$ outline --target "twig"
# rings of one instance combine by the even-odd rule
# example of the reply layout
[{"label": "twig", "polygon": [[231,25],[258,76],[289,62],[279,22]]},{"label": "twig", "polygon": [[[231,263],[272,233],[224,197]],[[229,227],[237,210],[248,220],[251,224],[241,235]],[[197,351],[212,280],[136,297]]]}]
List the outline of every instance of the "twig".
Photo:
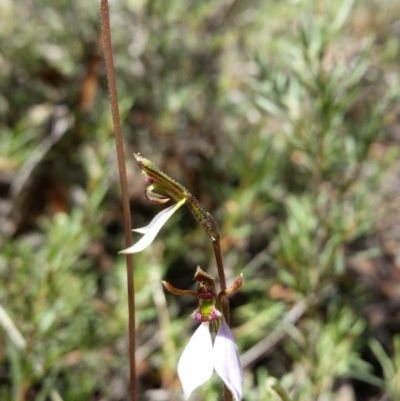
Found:
[{"label": "twig", "polygon": [[56,389],[52,389],[50,392],[49,396],[51,400],[52,401],[63,401],[63,399],[60,394]]},{"label": "twig", "polygon": [[14,199],[19,196],[23,189],[27,186],[33,173],[41,163],[45,160],[53,146],[62,138],[71,126],[71,116],[68,107],[64,105],[58,105],[54,107],[48,126],[48,130],[42,140],[26,162],[23,165],[13,180],[10,191]]},{"label": "twig", "polygon": [[164,350],[164,355],[172,355],[176,352],[174,344],[170,337],[171,329],[171,323],[168,312],[168,307],[165,294],[166,294],[161,283],[162,281],[158,269],[154,267],[150,269],[150,274],[152,285],[152,292],[154,303],[156,307],[161,330],[162,346]]},{"label": "twig", "polygon": [[278,344],[285,335],[287,326],[295,324],[303,315],[306,311],[308,306],[305,301],[300,301],[289,311],[278,326],[263,340],[258,343],[243,354],[242,354],[240,359],[243,367],[244,368],[248,367],[264,356],[271,348]]},{"label": "twig", "polygon": [[[108,0],[101,0],[102,33],[103,47],[105,61],[108,81],[110,101],[113,121],[115,141],[119,172],[123,211],[125,242],[127,248],[132,245],[130,211],[128,189],[122,134],[121,130],[116,88],[111,39],[108,4]],[[135,356],[135,344],[136,340],[135,323],[134,277],[133,255],[126,255],[127,276],[129,323],[129,350],[130,372],[131,401],[137,401],[136,371]]]},{"label": "twig", "polygon": [[25,349],[27,344],[25,340],[17,328],[12,320],[2,306],[0,304],[0,324],[3,328],[6,333],[17,349],[21,351]]},{"label": "twig", "polygon": [[300,301],[292,307],[292,308],[285,316],[281,322],[268,336],[251,348],[248,351],[241,355],[240,360],[243,368],[249,367],[269,352],[271,348],[277,345],[283,338],[286,335],[288,326],[292,326],[299,321],[309,308],[311,306],[315,305],[332,294],[336,290],[333,285],[328,284],[321,289],[319,293],[312,296],[307,299]]}]

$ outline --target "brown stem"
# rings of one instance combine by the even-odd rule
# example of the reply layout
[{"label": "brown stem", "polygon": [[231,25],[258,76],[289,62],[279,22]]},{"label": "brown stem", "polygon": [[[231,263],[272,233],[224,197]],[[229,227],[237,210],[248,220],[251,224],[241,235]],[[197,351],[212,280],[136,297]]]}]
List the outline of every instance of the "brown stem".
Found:
[{"label": "brown stem", "polygon": [[[220,285],[221,292],[225,293],[226,288],[226,281],[221,251],[219,238],[213,242],[213,246],[217,267],[218,274]],[[226,295],[221,297],[221,301],[223,310],[223,314],[226,322],[229,326],[230,322],[229,305],[229,301]]]},{"label": "brown stem", "polygon": [[[216,261],[221,292],[225,293],[226,289],[226,281],[224,269],[219,238],[212,241],[213,245],[214,253]],[[229,302],[227,295],[225,295],[221,297],[221,301],[223,310],[223,314],[226,322],[229,327],[230,323]],[[224,384],[224,401],[232,401],[232,395],[228,388]]]},{"label": "brown stem", "polygon": [[[123,143],[118,106],[112,50],[108,4],[108,0],[101,0],[102,34],[104,56],[105,60],[108,82],[111,109],[112,115],[120,181],[123,212],[125,242],[128,249],[132,244],[131,225],[129,199],[125,161]],[[137,401],[136,371],[135,356],[135,344],[136,340],[135,325],[134,275],[133,256],[130,254],[126,255],[127,276],[128,298],[129,330],[129,350],[130,372],[131,401]]]}]

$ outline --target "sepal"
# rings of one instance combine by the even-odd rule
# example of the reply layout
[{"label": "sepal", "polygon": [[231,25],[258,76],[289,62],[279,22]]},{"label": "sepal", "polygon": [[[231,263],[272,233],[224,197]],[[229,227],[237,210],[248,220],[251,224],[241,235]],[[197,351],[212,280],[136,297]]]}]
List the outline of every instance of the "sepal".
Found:
[{"label": "sepal", "polygon": [[131,254],[140,252],[146,248],[151,244],[162,227],[175,212],[185,201],[184,199],[176,204],[169,207],[165,209],[154,217],[150,224],[144,227],[132,230],[139,233],[144,235],[137,243],[130,247],[126,249],[119,252],[121,254]]},{"label": "sepal", "polygon": [[155,184],[152,184],[147,187],[145,191],[145,196],[148,201],[155,204],[163,204],[171,200],[171,197],[163,193],[162,189],[160,189],[159,185]]},{"label": "sepal", "polygon": [[184,350],[178,364],[178,373],[186,399],[188,399],[194,390],[211,378],[213,371],[213,352],[211,335],[209,329],[209,323],[202,323],[194,333]]},{"label": "sepal", "polygon": [[234,397],[235,401],[241,401],[242,396],[243,370],[240,361],[235,341],[233,335],[224,318],[221,318],[219,328],[214,342],[213,353],[213,362],[214,368]]}]

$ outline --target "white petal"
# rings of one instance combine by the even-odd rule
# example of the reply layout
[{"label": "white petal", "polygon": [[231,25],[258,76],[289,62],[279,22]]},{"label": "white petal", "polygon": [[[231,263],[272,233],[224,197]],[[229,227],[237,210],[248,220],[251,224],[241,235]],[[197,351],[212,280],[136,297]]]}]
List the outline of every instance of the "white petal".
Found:
[{"label": "white petal", "polygon": [[231,331],[223,318],[220,321],[220,325],[214,342],[213,357],[214,368],[218,374],[232,393],[236,401],[240,401],[242,397],[243,371],[241,366],[237,349],[233,335]]},{"label": "white petal", "polygon": [[178,364],[178,373],[186,399],[188,399],[192,392],[198,387],[207,381],[211,376],[213,372],[212,341],[209,329],[209,323],[205,322],[200,325],[191,338],[184,350]]},{"label": "white petal", "polygon": [[142,234],[146,234],[148,232],[156,225],[160,222],[160,219],[165,225],[166,219],[165,221],[165,217],[167,217],[167,221],[177,209],[176,206],[178,205],[173,205],[163,210],[154,217],[150,223],[146,226],[141,228],[133,229],[131,230],[134,232]]},{"label": "white petal", "polygon": [[159,213],[155,216],[148,226],[133,230],[140,233],[144,235],[137,243],[130,247],[126,249],[119,252],[121,254],[130,254],[140,252],[151,244],[162,227],[178,208],[183,204],[185,200],[183,200],[174,205],[170,206]]}]

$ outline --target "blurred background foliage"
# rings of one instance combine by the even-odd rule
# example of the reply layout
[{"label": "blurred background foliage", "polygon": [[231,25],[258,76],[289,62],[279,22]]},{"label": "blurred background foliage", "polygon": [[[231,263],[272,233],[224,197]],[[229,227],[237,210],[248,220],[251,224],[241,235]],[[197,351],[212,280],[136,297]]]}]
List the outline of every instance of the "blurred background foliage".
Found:
[{"label": "blurred background foliage", "polygon": [[[140,152],[189,189],[215,217],[220,227],[228,285],[243,271],[245,285],[232,299],[232,324],[245,369],[244,400],[341,401],[395,401],[399,399],[400,209],[400,105],[399,101],[400,3],[392,0],[254,0],[192,1],[116,0],[110,3],[110,11],[120,108],[126,147],[133,227],[141,227],[160,210],[143,199],[144,181],[130,154]],[[127,298],[124,259],[116,254],[123,247],[121,202],[100,36],[99,5],[97,1],[1,1],[0,10],[0,399],[24,401],[128,400]],[[165,278],[178,288],[190,288],[196,265],[216,274],[210,241],[187,210],[180,210],[161,232],[153,246],[135,257],[138,343],[137,357],[140,400],[183,400],[176,369],[178,358],[195,327],[189,316],[196,304],[164,294],[160,281]],[[218,400],[221,392],[217,377],[193,394],[193,400]]]}]

